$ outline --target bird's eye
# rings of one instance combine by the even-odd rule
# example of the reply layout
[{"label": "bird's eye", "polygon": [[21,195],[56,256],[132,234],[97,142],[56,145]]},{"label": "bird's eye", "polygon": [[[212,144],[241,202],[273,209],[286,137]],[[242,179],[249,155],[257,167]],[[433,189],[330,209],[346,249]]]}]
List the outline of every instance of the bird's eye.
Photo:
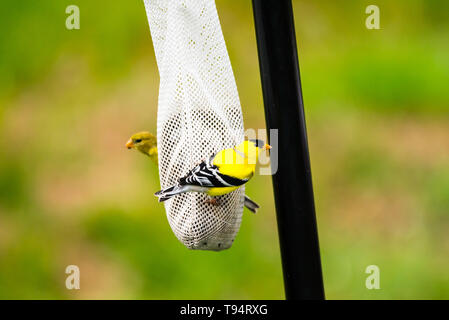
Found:
[{"label": "bird's eye", "polygon": [[143,140],[141,139],[137,139],[136,138],[135,143],[139,143]]},{"label": "bird's eye", "polygon": [[256,147],[262,148],[264,146],[264,142],[262,140],[258,139],[253,139],[249,140],[249,141],[253,142]]}]

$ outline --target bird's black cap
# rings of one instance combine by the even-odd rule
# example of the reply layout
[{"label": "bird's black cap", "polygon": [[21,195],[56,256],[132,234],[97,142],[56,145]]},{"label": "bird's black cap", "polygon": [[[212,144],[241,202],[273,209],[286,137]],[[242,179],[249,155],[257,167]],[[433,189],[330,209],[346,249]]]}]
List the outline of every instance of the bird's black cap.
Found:
[{"label": "bird's black cap", "polygon": [[259,139],[251,139],[248,141],[250,141],[254,143],[256,147],[263,148],[265,145],[264,141],[263,141]]}]

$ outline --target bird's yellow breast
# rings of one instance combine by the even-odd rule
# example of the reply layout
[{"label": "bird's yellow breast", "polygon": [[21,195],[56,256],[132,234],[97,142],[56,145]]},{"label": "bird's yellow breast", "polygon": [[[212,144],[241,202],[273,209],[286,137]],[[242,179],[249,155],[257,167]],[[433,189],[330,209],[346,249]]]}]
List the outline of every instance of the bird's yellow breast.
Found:
[{"label": "bird's yellow breast", "polygon": [[248,157],[248,153],[237,151],[232,148],[221,150],[216,156],[213,161],[213,164],[218,167],[219,173],[244,180],[249,179],[253,176],[255,171],[256,165],[257,157]]},{"label": "bird's yellow breast", "polygon": [[152,160],[156,163],[158,163],[158,150],[156,146],[149,148],[147,155],[148,153],[148,155],[151,159]]},{"label": "bird's yellow breast", "polygon": [[238,186],[236,187],[217,187],[208,189],[207,194],[211,196],[218,196],[226,194],[235,190],[240,187]]}]

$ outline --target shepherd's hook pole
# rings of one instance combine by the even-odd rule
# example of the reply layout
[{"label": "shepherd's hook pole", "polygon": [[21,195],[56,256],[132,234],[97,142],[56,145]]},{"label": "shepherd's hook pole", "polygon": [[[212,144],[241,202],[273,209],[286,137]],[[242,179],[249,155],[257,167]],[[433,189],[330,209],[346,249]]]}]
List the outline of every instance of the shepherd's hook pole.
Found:
[{"label": "shepherd's hook pole", "polygon": [[296,42],[292,5],[291,0],[253,0],[253,7],[261,77],[267,129],[278,129],[278,171],[272,176],[275,199],[286,299],[324,299],[324,291],[312,183],[309,155]]}]

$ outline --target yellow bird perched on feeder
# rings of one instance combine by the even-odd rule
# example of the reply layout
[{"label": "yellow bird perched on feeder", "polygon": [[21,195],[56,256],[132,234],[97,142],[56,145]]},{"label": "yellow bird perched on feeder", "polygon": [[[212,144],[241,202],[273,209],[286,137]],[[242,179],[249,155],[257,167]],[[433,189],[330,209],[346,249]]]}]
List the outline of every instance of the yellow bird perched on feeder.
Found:
[{"label": "yellow bird perched on feeder", "polygon": [[[254,174],[257,161],[260,151],[271,149],[271,147],[260,140],[248,140],[233,148],[225,149],[210,157],[207,161],[203,161],[194,168],[184,177],[179,178],[179,184],[154,193],[158,197],[160,202],[167,200],[177,194],[188,192],[201,192],[209,194],[211,196],[219,196],[233,191],[245,184]],[[157,140],[155,136],[148,132],[140,132],[133,135],[126,144],[127,149],[135,149],[148,156],[157,163],[158,159]],[[245,195],[244,205],[255,214],[260,206]],[[217,200],[213,199],[209,202],[217,205]]]}]

